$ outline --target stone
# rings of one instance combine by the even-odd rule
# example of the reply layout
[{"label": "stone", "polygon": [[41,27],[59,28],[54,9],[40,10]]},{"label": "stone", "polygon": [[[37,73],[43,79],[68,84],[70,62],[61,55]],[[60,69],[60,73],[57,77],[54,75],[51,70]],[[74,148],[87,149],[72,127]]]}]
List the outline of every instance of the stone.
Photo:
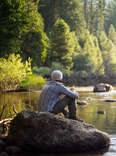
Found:
[{"label": "stone", "polygon": [[104,83],[100,83],[96,85],[95,84],[93,91],[94,92],[108,92],[112,90],[113,88],[110,84]]},{"label": "stone", "polygon": [[104,114],[106,113],[102,110],[98,110],[97,113],[100,114]]},{"label": "stone", "polygon": [[79,105],[83,105],[81,106],[85,105],[87,105],[89,104],[85,101],[79,101],[78,99],[77,104]]},{"label": "stone", "polygon": [[24,150],[36,151],[40,152],[53,153],[69,153],[88,152],[97,151],[108,147],[110,143],[110,138],[107,133],[101,131],[97,129],[93,126],[85,123],[57,116],[50,113],[44,112],[36,113],[32,111],[26,111],[26,110],[17,114],[17,116],[11,121],[10,128],[8,134],[8,140],[9,144],[15,145],[20,147]]},{"label": "stone", "polygon": [[105,102],[116,102],[116,99],[107,99],[105,100],[103,101]]}]

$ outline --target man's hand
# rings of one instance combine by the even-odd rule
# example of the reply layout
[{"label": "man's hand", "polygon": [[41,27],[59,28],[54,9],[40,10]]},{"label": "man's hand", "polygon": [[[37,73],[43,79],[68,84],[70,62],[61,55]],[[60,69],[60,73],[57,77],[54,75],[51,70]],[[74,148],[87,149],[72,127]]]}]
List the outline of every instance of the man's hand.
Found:
[{"label": "man's hand", "polygon": [[71,91],[75,92],[75,88],[70,88]]}]

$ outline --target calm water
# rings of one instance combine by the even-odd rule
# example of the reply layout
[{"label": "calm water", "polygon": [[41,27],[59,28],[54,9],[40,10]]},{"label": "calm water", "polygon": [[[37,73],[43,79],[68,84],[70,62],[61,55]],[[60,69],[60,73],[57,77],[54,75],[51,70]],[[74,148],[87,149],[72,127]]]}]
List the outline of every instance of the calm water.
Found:
[{"label": "calm water", "polygon": [[[103,154],[66,154],[66,156],[116,156],[116,102],[105,102],[105,100],[110,99],[116,99],[116,87],[113,92],[107,93],[93,93],[91,87],[87,88],[78,88],[79,92],[79,100],[86,101],[88,102],[88,105],[84,106],[77,106],[77,116],[78,116],[86,122],[94,125],[98,129],[107,132],[110,136],[111,140],[111,144],[109,150]],[[0,94],[0,115],[1,119],[5,118],[12,117],[16,114],[15,113],[13,110],[14,109],[18,112],[19,112],[25,109],[28,109],[36,111],[37,109],[37,101],[39,96],[39,92],[26,93],[22,92],[24,93],[14,93]],[[100,110],[104,111],[104,114],[98,114],[97,111],[98,111]],[[50,154],[48,155],[50,156],[54,156],[54,154]],[[49,156],[45,154],[41,156]],[[60,154],[60,156],[64,156],[64,154]]]}]

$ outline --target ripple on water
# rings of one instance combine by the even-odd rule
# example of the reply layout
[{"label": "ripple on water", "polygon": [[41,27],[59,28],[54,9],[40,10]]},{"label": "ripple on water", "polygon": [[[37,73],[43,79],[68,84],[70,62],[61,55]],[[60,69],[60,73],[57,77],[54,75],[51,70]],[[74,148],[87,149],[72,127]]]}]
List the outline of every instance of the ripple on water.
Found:
[{"label": "ripple on water", "polygon": [[116,107],[116,106],[111,106],[112,109],[115,109]]}]

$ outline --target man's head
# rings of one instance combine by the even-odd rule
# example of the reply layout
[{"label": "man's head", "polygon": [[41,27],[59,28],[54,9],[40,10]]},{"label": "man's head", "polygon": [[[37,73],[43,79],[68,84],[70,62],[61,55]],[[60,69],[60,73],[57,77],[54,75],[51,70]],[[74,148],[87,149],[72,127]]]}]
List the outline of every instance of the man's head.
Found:
[{"label": "man's head", "polygon": [[58,70],[54,70],[51,74],[51,79],[53,80],[62,81],[63,77],[63,76],[62,72]]}]

